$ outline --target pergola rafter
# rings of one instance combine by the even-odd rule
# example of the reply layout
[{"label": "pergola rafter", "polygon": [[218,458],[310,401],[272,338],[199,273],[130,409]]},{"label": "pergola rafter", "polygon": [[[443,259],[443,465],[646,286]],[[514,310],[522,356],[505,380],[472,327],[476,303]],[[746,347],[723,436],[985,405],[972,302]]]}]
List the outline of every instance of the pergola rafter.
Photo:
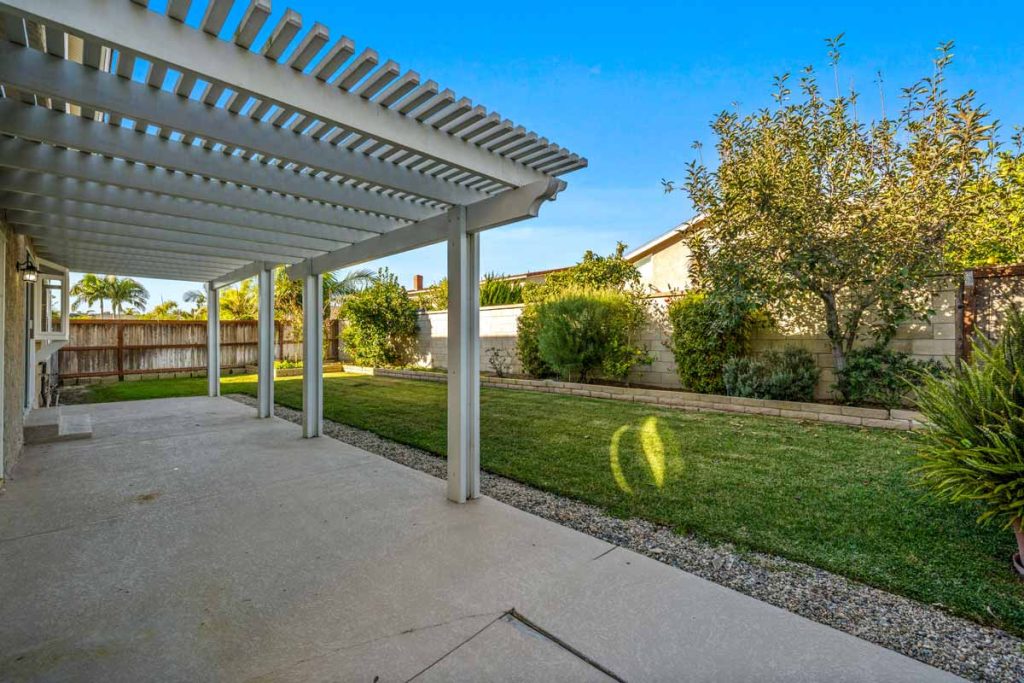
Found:
[{"label": "pergola rafter", "polygon": [[[269,0],[206,0],[197,25],[188,24],[190,0],[171,0],[163,13],[150,11],[147,0],[0,0],[0,88],[0,205],[4,220],[31,239],[39,255],[75,270],[204,281],[208,290],[210,394],[218,393],[218,289],[244,278],[260,278],[260,416],[272,413],[272,268],[285,264],[291,277],[304,281],[304,436],[318,436],[322,430],[321,287],[324,273],[438,242],[448,242],[449,300],[449,497],[460,502],[479,495],[478,327],[475,322],[480,231],[538,215],[540,206],[565,188],[561,175],[586,166],[587,160],[344,37],[334,40],[322,23],[304,30],[301,15],[288,9],[275,17]],[[236,1],[246,3],[237,26],[226,25]]]}]

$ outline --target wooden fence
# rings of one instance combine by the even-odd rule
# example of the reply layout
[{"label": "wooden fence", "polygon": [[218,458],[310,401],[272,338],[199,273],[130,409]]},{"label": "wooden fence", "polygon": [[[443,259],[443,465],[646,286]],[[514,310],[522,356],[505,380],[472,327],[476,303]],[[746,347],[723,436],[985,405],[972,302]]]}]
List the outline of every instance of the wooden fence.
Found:
[{"label": "wooden fence", "polygon": [[[62,381],[110,377],[123,379],[127,376],[167,373],[206,372],[207,321],[169,321],[126,319],[71,320],[69,342],[58,352],[58,370]],[[221,369],[236,369],[257,363],[258,332],[256,320],[221,321]],[[275,327],[275,358],[279,360],[297,360],[301,358],[301,343],[290,324],[276,322]],[[328,358],[336,356],[336,335],[328,335],[332,342],[328,350]]]},{"label": "wooden fence", "polygon": [[969,358],[972,340],[980,335],[990,338],[998,338],[1002,330],[1006,314],[1012,305],[1024,309],[1024,264],[1010,266],[978,268],[966,271],[964,275],[962,298],[962,314],[961,357]]}]

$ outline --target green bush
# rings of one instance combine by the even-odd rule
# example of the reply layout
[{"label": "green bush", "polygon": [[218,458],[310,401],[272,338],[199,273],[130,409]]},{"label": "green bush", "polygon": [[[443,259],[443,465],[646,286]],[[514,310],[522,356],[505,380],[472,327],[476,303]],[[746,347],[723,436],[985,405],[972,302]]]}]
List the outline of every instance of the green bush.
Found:
[{"label": "green bush", "polygon": [[720,300],[699,292],[690,292],[675,300],[668,306],[668,316],[671,327],[671,337],[669,346],[673,353],[681,384],[685,389],[702,393],[724,393],[723,369],[729,358],[745,356],[748,352],[749,338],[754,325],[754,316],[748,307],[740,303]]},{"label": "green bush", "polygon": [[982,341],[974,346],[970,362],[938,375],[925,376],[916,397],[917,406],[934,428],[922,431],[923,442],[918,454],[922,463],[916,471],[922,484],[938,496],[956,502],[975,502],[981,505],[980,523],[997,520],[1006,527],[1019,526],[1024,510],[1024,315],[1019,311],[1011,311],[1002,338],[996,343]]},{"label": "green bush", "polygon": [[618,380],[623,380],[634,365],[651,362],[646,350],[637,341],[645,319],[644,308],[627,293],[609,289],[601,290],[572,289],[547,299],[537,307],[537,342],[539,355],[545,364],[563,377],[571,381],[588,381],[598,376]]},{"label": "green bush", "polygon": [[790,401],[813,401],[814,393],[820,374],[814,357],[809,351],[796,347],[788,347],[781,351],[769,351],[759,356],[733,358],[726,362],[723,373],[727,394],[731,396]]},{"label": "green bush", "polygon": [[[552,273],[542,283],[528,283],[521,288],[521,295],[525,305],[517,324],[517,353],[525,373],[536,378],[552,377],[559,374],[541,358],[538,336],[541,330],[538,315],[538,307],[547,300],[568,291],[589,290],[610,290],[625,293],[635,305],[635,309],[643,311],[646,319],[646,306],[640,294],[640,275],[635,266],[624,258],[625,245],[619,242],[615,252],[607,256],[600,256],[591,251],[585,252],[581,261],[571,267]],[[624,352],[623,358],[630,355]]]},{"label": "green bush", "polygon": [[372,366],[404,366],[411,360],[415,348],[418,312],[416,303],[411,300],[405,288],[400,285],[397,278],[386,269],[382,269],[373,283],[365,289],[346,298],[341,309],[341,317],[346,321],[341,337],[345,350],[357,364]]},{"label": "green bush", "polygon": [[555,376],[555,371],[541,358],[538,340],[539,329],[538,304],[528,304],[523,310],[517,322],[516,350],[524,372],[531,377],[544,378]]},{"label": "green bush", "polygon": [[941,364],[933,361],[919,361],[912,358],[907,353],[894,351],[886,346],[876,344],[853,350],[847,354],[845,370],[837,374],[837,383],[832,387],[839,391],[843,402],[852,405],[877,405],[893,409],[902,405],[915,386],[919,386],[925,374],[935,374],[941,370]]}]

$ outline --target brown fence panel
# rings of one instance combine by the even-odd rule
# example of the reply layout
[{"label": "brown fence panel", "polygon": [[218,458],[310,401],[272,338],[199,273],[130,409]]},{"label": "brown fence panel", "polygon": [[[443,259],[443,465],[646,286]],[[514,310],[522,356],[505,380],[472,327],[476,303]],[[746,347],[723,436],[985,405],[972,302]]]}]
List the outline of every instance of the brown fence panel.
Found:
[{"label": "brown fence panel", "polygon": [[1009,266],[977,268],[966,272],[964,278],[963,297],[963,329],[962,333],[963,353],[964,358],[969,357],[971,341],[980,335],[992,339],[997,339],[1002,331],[1007,313],[1013,305],[1024,309],[1024,264]]},{"label": "brown fence panel", "polygon": [[[69,342],[59,351],[58,360],[60,377],[66,379],[139,375],[165,372],[206,371],[207,321],[174,321],[122,319],[71,320]],[[221,321],[221,367],[227,369],[240,368],[258,363],[258,330],[256,320],[239,321]],[[276,322],[275,327],[275,359],[299,360],[302,353],[301,338],[290,323]]]}]

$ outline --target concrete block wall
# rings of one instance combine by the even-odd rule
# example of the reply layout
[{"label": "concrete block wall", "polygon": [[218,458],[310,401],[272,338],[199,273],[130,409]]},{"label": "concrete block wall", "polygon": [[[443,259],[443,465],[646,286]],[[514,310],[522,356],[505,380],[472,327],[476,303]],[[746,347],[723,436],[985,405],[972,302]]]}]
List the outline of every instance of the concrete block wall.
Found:
[{"label": "concrete block wall", "polygon": [[[928,322],[909,323],[901,327],[892,343],[893,348],[910,353],[915,359],[949,361],[955,358],[957,343],[957,287],[955,281],[938,281],[932,296],[933,315]],[[655,315],[640,337],[652,357],[651,365],[635,367],[628,377],[629,383],[676,389],[681,389],[672,352],[666,345],[670,338],[670,331],[663,315]],[[814,355],[822,374],[814,395],[818,400],[833,397],[831,386],[835,381],[834,363],[828,341],[824,334],[764,329],[756,333],[752,342],[754,352],[797,346],[807,349]],[[488,349],[499,348],[506,350],[511,363],[510,374],[522,374],[522,368],[516,355],[516,325],[522,305],[481,308],[481,369],[489,373]],[[416,366],[426,368],[443,368],[447,366],[447,312],[421,312]],[[668,302],[664,297],[650,301],[656,309],[663,312]]]}]

